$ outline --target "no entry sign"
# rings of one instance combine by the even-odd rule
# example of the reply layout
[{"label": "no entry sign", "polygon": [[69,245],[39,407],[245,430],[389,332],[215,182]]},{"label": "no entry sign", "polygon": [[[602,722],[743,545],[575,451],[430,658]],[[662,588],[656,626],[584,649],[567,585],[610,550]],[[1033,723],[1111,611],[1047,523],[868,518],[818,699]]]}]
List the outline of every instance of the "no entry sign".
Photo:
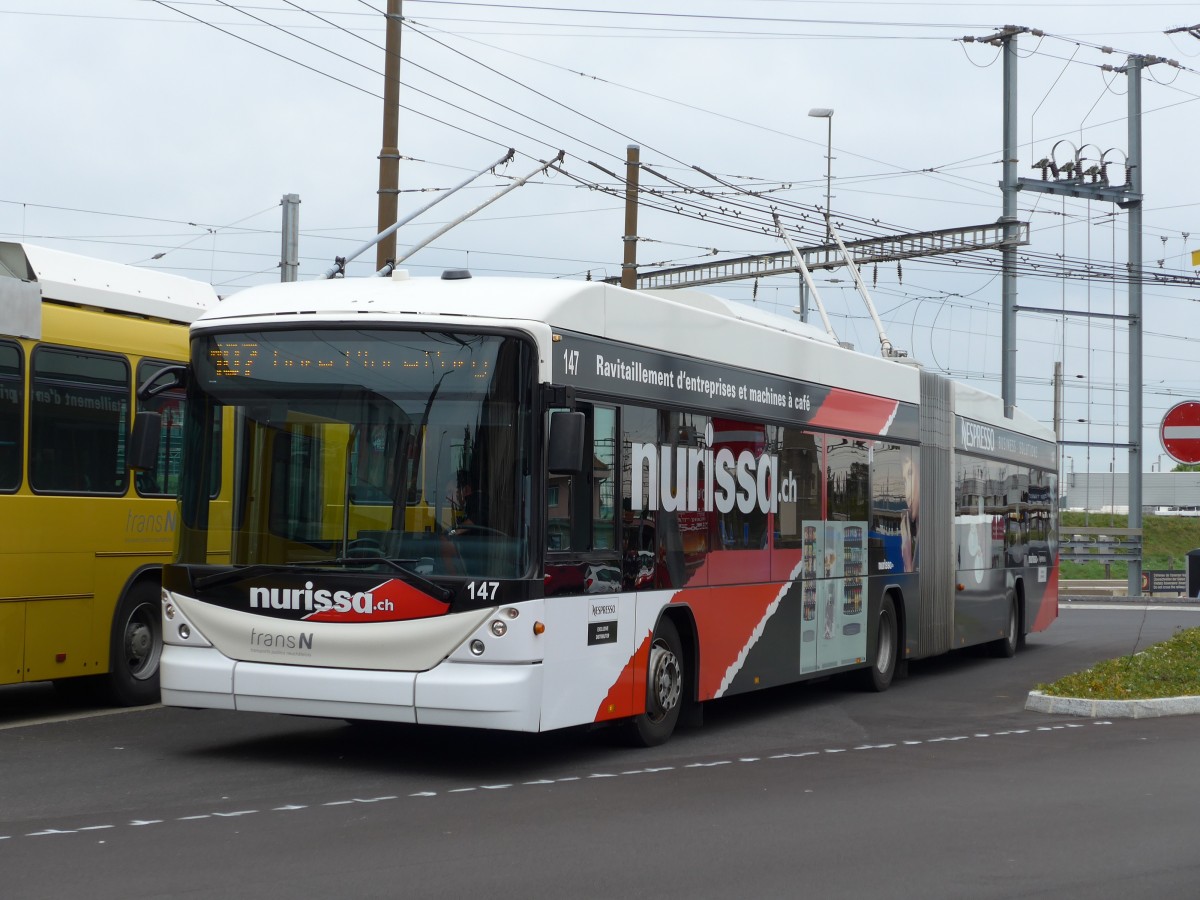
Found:
[{"label": "no entry sign", "polygon": [[1160,439],[1166,453],[1177,462],[1183,464],[1191,464],[1200,463],[1200,402],[1186,401],[1173,406],[1165,415],[1160,426]]}]

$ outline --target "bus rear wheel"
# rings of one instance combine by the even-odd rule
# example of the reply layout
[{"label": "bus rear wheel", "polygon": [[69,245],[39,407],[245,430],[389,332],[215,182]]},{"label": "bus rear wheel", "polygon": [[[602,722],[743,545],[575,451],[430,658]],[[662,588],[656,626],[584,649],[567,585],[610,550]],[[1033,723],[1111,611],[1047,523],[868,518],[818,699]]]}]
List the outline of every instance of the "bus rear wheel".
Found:
[{"label": "bus rear wheel", "polygon": [[120,601],[113,622],[110,650],[110,670],[103,684],[105,697],[114,704],[124,706],[146,705],[160,701],[159,670],[162,648],[160,592],[156,584],[143,582],[131,588]]},{"label": "bus rear wheel", "polygon": [[663,744],[670,738],[678,722],[684,701],[684,658],[678,630],[670,619],[664,617],[658,624],[651,642],[647,672],[646,711],[633,719],[630,725],[631,743],[647,747]]},{"label": "bus rear wheel", "polygon": [[888,690],[894,678],[898,659],[899,647],[899,628],[893,599],[889,594],[882,598],[877,623],[877,631],[873,657],[870,666],[861,672],[862,677],[861,684],[866,690],[880,692]]},{"label": "bus rear wheel", "polygon": [[1012,658],[1016,654],[1020,641],[1019,615],[1016,596],[1010,595],[1008,606],[1008,616],[1004,636],[992,642],[988,647],[991,656],[998,658]]}]

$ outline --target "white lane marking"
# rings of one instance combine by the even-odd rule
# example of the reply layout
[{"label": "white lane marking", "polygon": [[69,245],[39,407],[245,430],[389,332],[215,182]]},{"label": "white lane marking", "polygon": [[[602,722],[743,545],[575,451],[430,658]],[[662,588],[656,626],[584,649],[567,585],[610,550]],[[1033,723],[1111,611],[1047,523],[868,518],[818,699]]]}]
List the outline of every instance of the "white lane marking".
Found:
[{"label": "white lane marking", "polygon": [[59,714],[31,719],[24,719],[20,721],[0,725],[0,730],[5,730],[39,725],[59,723],[105,716],[144,712],[162,708],[162,704],[154,704],[148,706],[95,710]]},{"label": "white lane marking", "polygon": [[[1014,729],[1006,731],[937,737],[923,740],[907,740],[899,743],[865,744],[852,749],[857,750],[880,750],[944,742],[953,742],[1011,735],[1021,735],[1114,724],[1109,720],[1096,720],[1088,723],[1070,723],[1053,726],[1040,726],[1036,729]],[[843,748],[827,748],[822,750],[778,753],[767,757],[743,757],[686,764],[683,769],[715,768],[737,762],[750,763],[772,760],[796,759],[848,752]],[[673,771],[677,766],[663,766],[613,773],[594,773],[588,776],[567,776],[555,779],[540,779],[522,782],[521,786],[542,786],[593,779],[615,778],[633,775]],[[514,788],[516,784],[487,784],[449,789],[442,791],[421,791],[408,794],[406,798],[431,798],[445,795]],[[22,835],[28,837],[75,834],[90,831],[109,830],[119,827],[109,824],[102,824],[69,829],[48,828]],[[257,814],[260,810],[238,810],[177,817],[173,821],[182,822],[215,818],[231,818]],[[323,807],[345,806],[360,803],[390,802],[401,799],[397,794],[375,797],[328,801],[319,805]],[[287,804],[271,808],[271,811],[296,811],[313,808],[310,804]],[[137,827],[164,823],[162,819],[134,819],[126,827]],[[14,835],[0,835],[0,841],[11,840]]]},{"label": "white lane marking", "polygon": [[1098,603],[1089,603],[1061,600],[1059,604],[1059,610],[1110,610],[1133,611],[1175,611],[1200,612],[1200,605],[1196,604],[1195,597],[1188,601],[1175,604],[1155,604],[1124,602]]}]

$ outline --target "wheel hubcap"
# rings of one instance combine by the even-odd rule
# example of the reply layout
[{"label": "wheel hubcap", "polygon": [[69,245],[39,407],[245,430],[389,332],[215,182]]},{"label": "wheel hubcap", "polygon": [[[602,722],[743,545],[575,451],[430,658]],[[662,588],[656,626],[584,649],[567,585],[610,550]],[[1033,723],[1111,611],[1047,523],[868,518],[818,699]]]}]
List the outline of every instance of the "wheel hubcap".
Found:
[{"label": "wheel hubcap", "polygon": [[649,672],[650,685],[648,694],[651,708],[646,712],[654,720],[660,720],[678,704],[681,694],[681,672],[678,658],[664,642],[655,642],[651,649]]},{"label": "wheel hubcap", "polygon": [[158,654],[156,645],[155,630],[148,618],[150,611],[137,610],[131,615],[126,625],[124,641],[124,654],[129,674],[135,679],[142,680],[153,676],[157,669]]}]

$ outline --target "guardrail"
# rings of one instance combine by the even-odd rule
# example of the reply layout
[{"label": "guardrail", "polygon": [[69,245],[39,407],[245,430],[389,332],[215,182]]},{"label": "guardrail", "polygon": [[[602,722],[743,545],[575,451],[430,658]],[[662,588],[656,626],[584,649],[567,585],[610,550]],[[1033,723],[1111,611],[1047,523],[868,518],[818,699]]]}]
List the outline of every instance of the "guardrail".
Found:
[{"label": "guardrail", "polygon": [[[1127,579],[1062,579],[1059,583],[1059,597],[1078,598],[1076,597],[1129,597],[1128,583]],[[1187,596],[1186,573],[1181,571],[1165,572],[1143,572],[1142,595],[1164,598],[1183,598]]]},{"label": "guardrail", "polygon": [[1060,581],[1058,594],[1062,597],[1128,597],[1128,583],[1126,579],[1065,579]]},{"label": "guardrail", "polygon": [[1140,561],[1142,554],[1142,529],[1121,528],[1065,527],[1060,529],[1060,561],[1077,563],[1096,562],[1106,563]]}]

